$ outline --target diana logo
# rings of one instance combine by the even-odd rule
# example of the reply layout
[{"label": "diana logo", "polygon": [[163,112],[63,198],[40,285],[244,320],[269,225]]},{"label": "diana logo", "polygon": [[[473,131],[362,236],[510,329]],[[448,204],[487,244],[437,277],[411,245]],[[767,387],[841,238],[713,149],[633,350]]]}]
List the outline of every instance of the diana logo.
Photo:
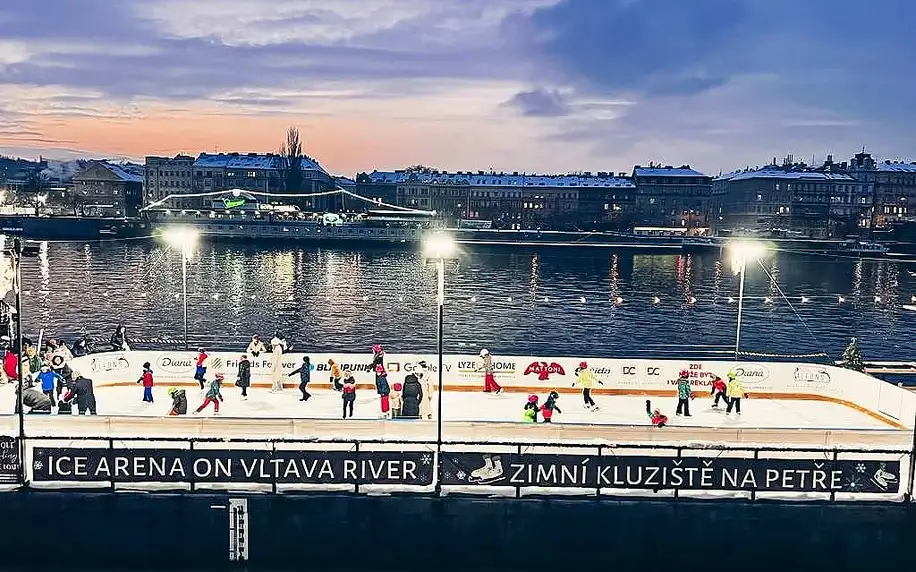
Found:
[{"label": "diana logo", "polygon": [[769,371],[766,367],[758,365],[742,365],[734,368],[733,370],[739,380],[745,383],[757,383],[762,382],[769,378]]},{"label": "diana logo", "polygon": [[524,370],[524,375],[536,374],[539,381],[545,381],[549,380],[551,374],[565,375],[565,370],[561,365],[555,362],[547,363],[545,360],[540,362],[533,362]]},{"label": "diana logo", "polygon": [[196,363],[196,358],[189,355],[167,355],[160,357],[157,361],[157,369],[165,372],[178,374],[195,371]]},{"label": "diana logo", "polygon": [[90,366],[93,372],[98,372],[121,371],[129,368],[129,363],[127,359],[122,356],[120,357],[98,357],[92,358]]},{"label": "diana logo", "polygon": [[831,380],[829,373],[825,370],[820,368],[808,367],[801,366],[795,368],[794,377],[795,381],[801,383],[810,383],[829,384]]}]

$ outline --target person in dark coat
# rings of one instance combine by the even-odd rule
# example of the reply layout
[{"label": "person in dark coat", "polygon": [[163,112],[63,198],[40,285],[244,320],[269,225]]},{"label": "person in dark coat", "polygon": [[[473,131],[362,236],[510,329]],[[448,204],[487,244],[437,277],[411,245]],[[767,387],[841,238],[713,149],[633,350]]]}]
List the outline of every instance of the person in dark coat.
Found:
[{"label": "person in dark coat", "polygon": [[418,377],[412,373],[405,376],[402,392],[402,401],[403,401],[400,418],[416,419],[420,419],[420,402],[423,397],[423,392]]},{"label": "person in dark coat", "polygon": [[390,387],[388,382],[387,373],[383,365],[380,364],[376,366],[376,375],[375,382],[378,393],[380,397],[381,418],[390,418],[390,404],[389,399],[390,391]]},{"label": "person in dark coat", "polygon": [[[46,394],[34,388],[25,388],[22,394],[22,403],[24,407],[29,407],[28,414],[50,414],[52,410],[51,398]],[[15,413],[19,414],[19,395],[18,393],[19,387],[17,386]]]},{"label": "person in dark coat", "polygon": [[238,367],[237,378],[235,384],[237,387],[241,388],[241,396],[243,399],[247,399],[247,390],[250,385],[250,364],[247,355],[242,355]]},{"label": "person in dark coat", "polygon": [[113,351],[128,351],[129,348],[126,331],[126,327],[122,325],[118,325],[110,340]]},{"label": "person in dark coat", "polygon": [[56,386],[58,400],[63,392],[71,386],[73,379],[73,372],[63,356],[59,355],[53,355],[50,361],[51,368],[63,378],[63,382]]},{"label": "person in dark coat", "polygon": [[311,365],[309,356],[304,356],[303,361],[301,366],[288,374],[290,378],[298,373],[300,380],[299,389],[302,394],[300,401],[307,401],[312,395],[307,391],[307,387],[310,382]]},{"label": "person in dark coat", "polygon": [[170,416],[186,415],[187,413],[188,403],[185,390],[172,387],[168,388],[168,394],[172,400],[172,406],[168,414]]},{"label": "person in dark coat", "polygon": [[80,415],[88,413],[92,415],[97,415],[96,400],[92,380],[84,377],[78,373],[74,373],[75,378],[71,387],[64,397],[64,401],[75,401]]}]

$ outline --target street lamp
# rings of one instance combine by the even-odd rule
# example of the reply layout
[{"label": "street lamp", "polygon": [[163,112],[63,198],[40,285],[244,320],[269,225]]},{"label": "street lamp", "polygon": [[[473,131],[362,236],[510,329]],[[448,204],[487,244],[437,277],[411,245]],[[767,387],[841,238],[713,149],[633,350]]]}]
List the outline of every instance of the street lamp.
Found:
[{"label": "street lamp", "polygon": [[[456,243],[451,236],[440,232],[429,236],[424,242],[423,246],[425,259],[435,261],[437,271],[437,352],[438,356],[437,379],[438,383],[437,392],[438,396],[437,413],[437,455],[441,455],[442,440],[443,382],[443,333],[444,321],[443,317],[444,301],[444,269],[446,260],[455,258],[457,252]],[[437,488],[440,486],[437,480]]]},{"label": "street lamp", "polygon": [[761,243],[753,241],[738,241],[730,243],[727,247],[731,255],[732,267],[734,274],[740,274],[738,304],[737,322],[735,344],[735,362],[739,359],[740,338],[746,266],[748,261],[756,261],[765,254],[766,250],[765,246]]},{"label": "street lamp", "polygon": [[182,281],[183,303],[184,341],[185,350],[189,351],[188,336],[188,307],[187,284],[187,265],[191,255],[193,247],[197,244],[199,238],[199,234],[197,230],[187,227],[174,227],[166,230],[163,234],[163,239],[171,246],[175,248],[180,248],[182,253]]}]

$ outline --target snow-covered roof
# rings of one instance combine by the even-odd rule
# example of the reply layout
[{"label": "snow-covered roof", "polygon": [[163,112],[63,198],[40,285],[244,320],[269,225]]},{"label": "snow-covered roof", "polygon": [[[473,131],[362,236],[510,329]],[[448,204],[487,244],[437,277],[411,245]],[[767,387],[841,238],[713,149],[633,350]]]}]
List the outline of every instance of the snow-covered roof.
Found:
[{"label": "snow-covered roof", "polygon": [[782,179],[793,180],[816,181],[832,180],[841,181],[854,181],[855,179],[849,175],[838,173],[826,173],[810,171],[788,171],[781,168],[765,167],[765,168],[752,171],[743,172],[733,176],[728,180],[733,181],[738,181],[756,179]]},{"label": "snow-covered roof", "polygon": [[680,177],[707,177],[707,175],[693,169],[685,167],[678,168],[668,167],[661,167],[657,168],[653,167],[649,168],[645,167],[638,167],[634,169],[635,176],[657,176]]},{"label": "snow-covered roof", "polygon": [[[221,168],[267,170],[281,170],[287,168],[288,162],[286,157],[274,154],[238,154],[234,153],[226,154],[213,154],[201,153],[194,163],[194,168]],[[327,174],[325,170],[315,159],[302,155],[300,167],[302,171],[317,171]]]},{"label": "snow-covered roof", "polygon": [[888,172],[916,173],[916,164],[912,163],[892,162],[885,162],[876,164],[876,171]]},{"label": "snow-covered roof", "polygon": [[538,175],[494,173],[482,174],[439,172],[374,171],[367,176],[374,183],[391,183],[395,184],[413,181],[424,184],[456,184],[480,187],[508,187],[529,188],[534,187],[613,188],[634,188],[630,179],[620,177],[577,174],[563,175]]}]

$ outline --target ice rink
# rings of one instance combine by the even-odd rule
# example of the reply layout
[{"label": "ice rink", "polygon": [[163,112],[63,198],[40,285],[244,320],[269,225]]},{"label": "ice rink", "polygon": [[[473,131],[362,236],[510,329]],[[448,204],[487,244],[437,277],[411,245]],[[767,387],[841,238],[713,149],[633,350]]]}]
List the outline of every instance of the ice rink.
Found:
[{"label": "ice rink", "polygon": [[[671,427],[700,427],[827,430],[832,429],[894,429],[890,424],[850,407],[825,401],[802,400],[742,399],[742,415],[726,416],[724,404],[713,409],[711,397],[701,396],[691,402],[691,418],[675,416],[676,398],[653,398],[653,407],[659,407],[669,418]],[[310,401],[301,402],[299,392],[291,388],[275,394],[261,388],[250,389],[248,398],[243,400],[237,387],[231,386],[222,389],[225,400],[221,405],[220,418],[316,419],[338,419],[342,417],[340,394],[330,390],[314,389]],[[599,411],[584,410],[581,395],[573,393],[563,393],[557,403],[563,412],[554,415],[554,424],[621,425],[649,425],[645,412],[645,396],[595,396]],[[522,426],[522,412],[528,393],[506,392],[499,395],[488,395],[474,392],[446,391],[443,397],[443,421],[484,422],[517,422]],[[151,405],[141,402],[142,388],[138,387],[105,387],[95,389],[99,416],[119,416],[164,417],[171,404],[165,385],[154,388],[155,403]],[[378,420],[381,412],[378,396],[370,390],[359,390],[354,410],[354,420]],[[15,396],[13,386],[0,387],[1,413],[13,414]],[[191,387],[182,387],[187,392],[190,418],[192,412],[202,401],[203,392]],[[199,415],[203,417],[213,416],[212,406]],[[435,394],[431,409],[436,410]]]}]

